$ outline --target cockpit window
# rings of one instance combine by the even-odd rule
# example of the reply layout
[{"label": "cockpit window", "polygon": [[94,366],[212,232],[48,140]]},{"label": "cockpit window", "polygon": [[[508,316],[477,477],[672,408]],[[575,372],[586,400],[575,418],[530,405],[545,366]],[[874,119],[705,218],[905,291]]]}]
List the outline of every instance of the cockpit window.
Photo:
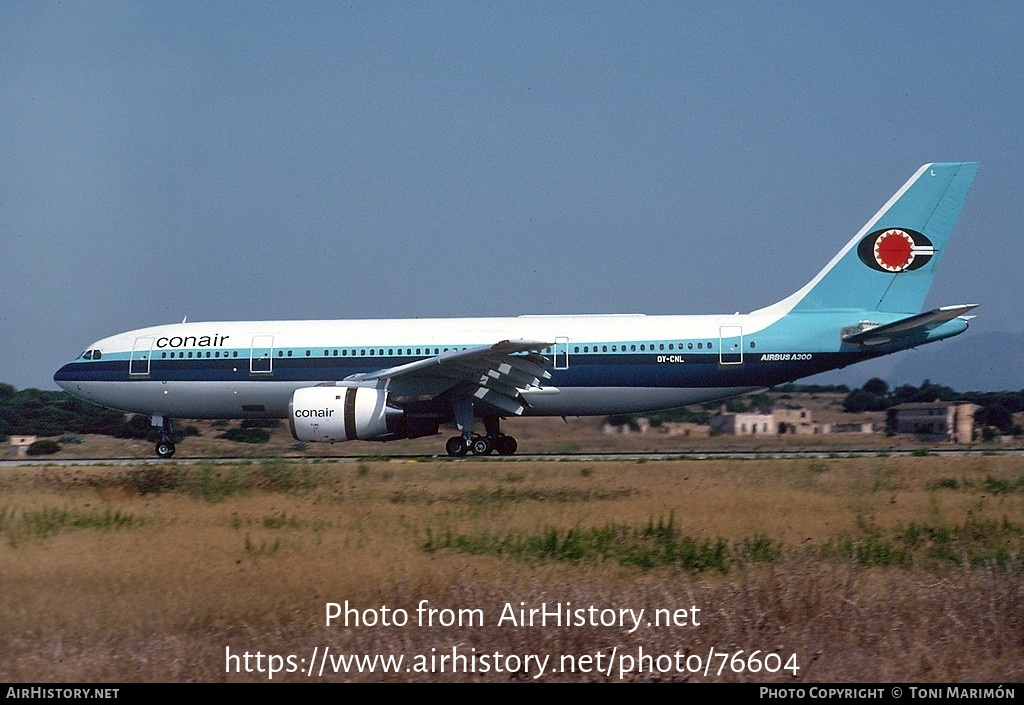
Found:
[{"label": "cockpit window", "polygon": [[90,360],[91,360],[93,355],[93,351],[91,350],[87,350],[89,351],[85,351],[82,355],[83,359]]},{"label": "cockpit window", "polygon": [[93,351],[93,360],[98,360],[102,358],[102,352],[97,349]]}]

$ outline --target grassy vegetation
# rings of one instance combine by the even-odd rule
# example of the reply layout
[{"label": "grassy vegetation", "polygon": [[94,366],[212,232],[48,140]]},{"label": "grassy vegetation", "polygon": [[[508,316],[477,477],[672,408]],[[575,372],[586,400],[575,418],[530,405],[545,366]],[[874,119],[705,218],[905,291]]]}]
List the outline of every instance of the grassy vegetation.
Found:
[{"label": "grassy vegetation", "polygon": [[204,463],[193,465],[162,464],[145,466],[123,475],[98,481],[103,484],[122,487],[143,494],[177,493],[213,502],[220,501],[233,496],[250,494],[255,491],[290,491],[308,489],[316,486],[323,472],[314,466],[307,466],[280,460],[264,460],[255,462],[245,462],[235,465]]},{"label": "grassy vegetation", "polygon": [[722,538],[700,539],[682,534],[672,520],[651,522],[642,528],[610,523],[601,527],[560,529],[551,527],[532,533],[515,532],[500,536],[492,533],[458,534],[448,529],[438,536],[429,530],[422,548],[429,552],[448,549],[475,555],[489,555],[527,560],[589,562],[615,561],[623,565],[645,568],[669,567],[696,572],[716,570],[724,573],[752,562],[782,563],[795,551],[813,551],[824,559],[841,562],[852,561],[868,567],[921,567],[934,571],[951,566],[988,567],[1024,576],[1024,552],[1021,540],[1023,529],[1005,518],[1001,521],[974,521],[962,526],[916,524],[885,531],[865,529],[856,534],[836,537],[822,546],[787,547],[765,535],[746,537],[731,544]]},{"label": "grassy vegetation", "polygon": [[488,555],[540,561],[599,562],[611,560],[623,565],[643,568],[668,567],[697,572],[708,570],[727,572],[730,565],[750,561],[766,562],[780,558],[783,550],[767,536],[746,537],[731,546],[722,538],[702,539],[683,535],[671,515],[667,521],[660,518],[641,527],[633,527],[623,524],[606,524],[600,527],[559,529],[554,527],[531,533],[517,532],[500,536],[484,533],[474,535],[458,534],[448,530],[438,537],[429,531],[422,548],[428,552],[449,549],[476,555]]},{"label": "grassy vegetation", "polygon": [[[309,657],[314,647],[361,654],[449,653],[455,644],[482,653],[577,655],[643,648],[646,653],[706,653],[709,648],[795,654],[799,674],[631,674],[629,680],[755,680],[761,682],[1020,682],[1024,670],[1024,458],[996,455],[958,459],[953,473],[947,459],[933,456],[798,459],[542,462],[491,460],[392,462],[378,458],[320,464],[270,459],[228,464],[156,464],[137,467],[8,468],[0,477],[0,585],[7,607],[0,612],[0,681],[266,681],[266,673],[225,673],[225,648]],[[701,609],[701,626],[627,630],[590,625],[568,628],[513,628],[496,623],[506,603],[534,607],[558,602],[612,609]],[[413,614],[423,599],[436,608],[477,609],[487,617],[483,626],[325,627],[325,602],[347,602],[361,610],[404,609]],[[492,671],[486,674],[327,674],[322,681],[511,680],[522,676]],[[590,673],[558,673],[543,680],[619,680]],[[307,680],[297,674],[278,674],[274,680]]]},{"label": "grassy vegetation", "polygon": [[0,508],[0,535],[8,540],[12,546],[24,540],[33,538],[40,539],[51,537],[61,531],[75,529],[89,529],[110,530],[142,525],[146,520],[133,514],[109,508],[101,509],[74,509],[45,506],[37,509],[14,510],[6,507]]},{"label": "grassy vegetation", "polygon": [[996,495],[1001,494],[1024,493],[1024,475],[1014,477],[1012,476],[1005,478],[986,475],[983,479],[968,477],[957,478],[953,477],[945,477],[932,481],[928,485],[928,489],[935,490],[939,489],[958,490],[962,488]]},{"label": "grassy vegetation", "polygon": [[917,567],[937,572],[952,567],[990,568],[1016,575],[1024,575],[1024,552],[1022,548],[1022,528],[1005,517],[1002,521],[984,520],[970,520],[966,525],[935,525],[911,523],[906,527],[890,531],[866,530],[856,535],[842,536],[828,542],[822,552],[823,557],[847,561],[852,560],[863,566],[884,567],[894,566]]}]

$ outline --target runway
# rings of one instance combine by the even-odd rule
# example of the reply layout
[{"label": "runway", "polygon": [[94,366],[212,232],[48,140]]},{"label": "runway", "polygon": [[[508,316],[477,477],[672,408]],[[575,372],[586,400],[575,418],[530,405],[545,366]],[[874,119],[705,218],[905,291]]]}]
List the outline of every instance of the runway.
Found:
[{"label": "runway", "polygon": [[266,461],[306,464],[365,462],[430,462],[475,463],[502,462],[580,462],[625,461],[648,462],[679,460],[737,459],[742,460],[904,457],[936,456],[940,457],[999,456],[1018,456],[1024,454],[1024,449],[1017,448],[1001,450],[968,448],[962,449],[865,450],[761,451],[638,452],[579,453],[561,454],[525,454],[510,456],[467,456],[455,458],[444,455],[424,455],[398,454],[385,456],[377,455],[360,455],[321,457],[283,457],[269,456],[262,458],[247,456],[223,457],[176,457],[172,459],[144,458],[102,458],[54,459],[22,458],[0,460],[0,469],[19,467],[130,466],[256,463]]}]

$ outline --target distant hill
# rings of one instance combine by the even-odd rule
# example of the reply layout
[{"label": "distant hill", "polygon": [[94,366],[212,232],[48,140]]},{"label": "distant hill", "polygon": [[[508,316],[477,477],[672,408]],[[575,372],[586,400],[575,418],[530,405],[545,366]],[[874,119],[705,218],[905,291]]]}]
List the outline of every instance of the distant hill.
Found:
[{"label": "distant hill", "polygon": [[1024,334],[1001,332],[970,332],[965,335],[885,357],[799,380],[798,384],[844,384],[851,388],[859,388],[870,378],[879,377],[893,386],[905,384],[917,386],[927,379],[934,383],[950,387],[959,392],[974,391],[1019,391],[1024,389]]},{"label": "distant hill", "polygon": [[889,381],[895,384],[919,384],[924,378],[960,391],[1018,391],[1024,389],[1024,335],[1000,332],[982,332],[933,347],[929,346],[900,355],[892,371]]}]

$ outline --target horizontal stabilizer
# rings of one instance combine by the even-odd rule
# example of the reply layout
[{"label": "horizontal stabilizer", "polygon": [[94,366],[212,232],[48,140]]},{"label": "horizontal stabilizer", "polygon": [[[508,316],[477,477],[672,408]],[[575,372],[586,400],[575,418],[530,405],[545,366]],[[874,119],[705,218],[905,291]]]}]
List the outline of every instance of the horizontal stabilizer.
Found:
[{"label": "horizontal stabilizer", "polygon": [[863,345],[868,347],[889,343],[896,339],[915,336],[927,332],[976,308],[978,304],[946,306],[904,318],[891,323],[863,328],[858,326],[856,331],[842,337],[843,342]]}]

